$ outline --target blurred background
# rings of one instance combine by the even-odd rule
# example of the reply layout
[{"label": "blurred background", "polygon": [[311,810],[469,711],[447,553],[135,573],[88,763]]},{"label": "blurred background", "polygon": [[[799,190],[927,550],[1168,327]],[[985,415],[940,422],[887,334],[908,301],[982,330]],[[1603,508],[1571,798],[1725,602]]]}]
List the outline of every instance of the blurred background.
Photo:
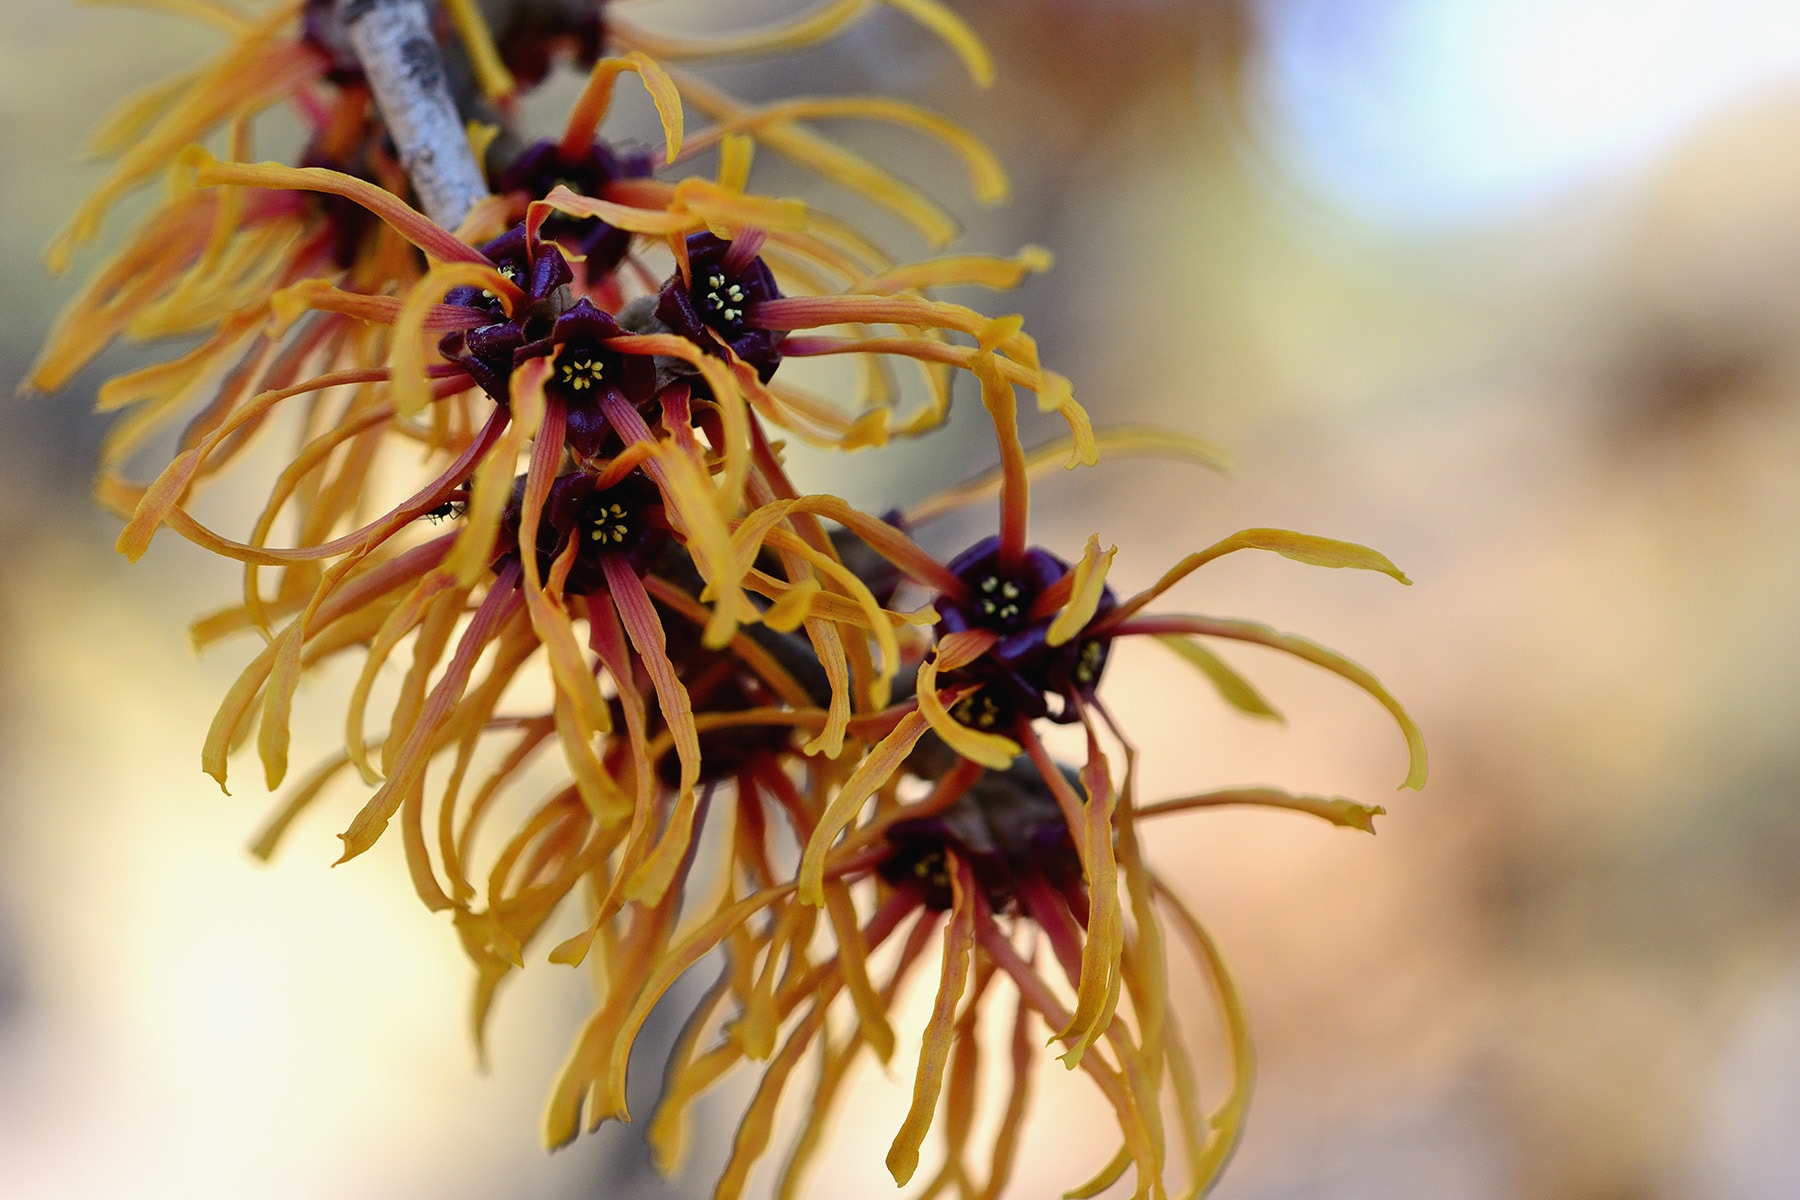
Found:
[{"label": "blurred background", "polygon": [[[1800,1194],[1800,470],[1800,8],[1773,0],[958,0],[996,51],[999,83],[978,94],[943,49],[892,11],[820,51],[714,73],[745,96],[873,89],[919,98],[986,136],[1014,174],[1013,204],[980,212],[934,146],[854,126],[834,131],[959,203],[972,249],[1053,248],[1058,267],[992,307],[1019,311],[1100,424],[1154,421],[1215,440],[1237,457],[1229,479],[1141,461],[1053,479],[1038,490],[1039,536],[1071,557],[1091,530],[1120,546],[1114,582],[1141,587],[1181,554],[1244,526],[1286,526],[1379,546],[1417,586],[1237,555],[1182,585],[1170,607],[1261,620],[1317,639],[1374,668],[1426,728],[1434,769],[1424,794],[1395,793],[1404,751],[1385,715],[1336,678],[1250,650],[1228,654],[1288,717],[1281,728],[1240,718],[1154,649],[1120,651],[1106,693],[1143,750],[1146,797],[1262,782],[1388,804],[1376,838],[1273,812],[1192,813],[1154,829],[1149,851],[1218,936],[1245,989],[1261,1058],[1260,1092],[1222,1200],[1775,1200]],[[166,535],[134,569],[111,554],[115,526],[85,496],[103,419],[89,412],[98,380],[148,359],[123,349],[62,394],[0,404],[0,1193],[10,1197],[690,1196],[710,1190],[704,1151],[685,1185],[654,1182],[634,1130],[614,1127],[552,1158],[537,1151],[539,1100],[588,1000],[574,973],[532,970],[500,1007],[490,1075],[475,1070],[463,1034],[467,973],[449,928],[419,908],[393,853],[333,871],[335,817],[306,824],[268,868],[243,851],[270,803],[251,779],[227,798],[197,771],[199,739],[247,647],[188,655],[185,622],[233,595],[233,573]],[[102,168],[79,158],[80,137],[119,97],[209,55],[217,35],[168,16],[40,0],[0,0],[0,394],[10,394],[74,281],[46,278],[36,253]],[[877,457],[805,461],[806,481],[881,510],[990,465],[992,436],[967,396],[950,431]],[[1110,1122],[1081,1084],[1047,1061],[1015,1195],[1054,1196],[1111,1154]],[[870,1071],[837,1124],[817,1196],[887,1194],[878,1166],[907,1089]],[[651,2],[632,6],[645,22],[716,29],[784,6]],[[324,750],[336,721],[303,690],[299,743]],[[742,1090],[701,1112],[711,1144],[726,1140]],[[980,512],[930,531],[942,550],[982,533]],[[763,191],[800,183],[759,162]],[[1182,1010],[1204,1032],[1207,1006],[1196,990]]]}]

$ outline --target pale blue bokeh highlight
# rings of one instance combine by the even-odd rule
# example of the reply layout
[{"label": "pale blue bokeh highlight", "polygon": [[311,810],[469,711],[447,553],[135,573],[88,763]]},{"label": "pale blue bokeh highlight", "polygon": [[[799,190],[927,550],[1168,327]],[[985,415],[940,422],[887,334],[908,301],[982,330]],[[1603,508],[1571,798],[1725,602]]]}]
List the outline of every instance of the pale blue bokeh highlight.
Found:
[{"label": "pale blue bokeh highlight", "polygon": [[1415,229],[1480,226],[1550,203],[1583,185],[1648,163],[1707,117],[1800,79],[1800,7],[1789,0],[1265,0],[1261,6],[1265,62],[1261,115],[1283,165],[1326,198],[1380,224]]}]

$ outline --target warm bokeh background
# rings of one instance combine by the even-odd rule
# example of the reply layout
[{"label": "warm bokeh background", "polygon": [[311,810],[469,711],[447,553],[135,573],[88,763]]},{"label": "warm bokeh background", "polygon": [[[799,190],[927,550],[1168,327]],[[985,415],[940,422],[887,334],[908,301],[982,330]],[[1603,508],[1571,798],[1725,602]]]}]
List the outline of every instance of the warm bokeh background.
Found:
[{"label": "warm bokeh background", "polygon": [[[1041,535],[1068,554],[1091,529],[1119,544],[1118,581],[1144,584],[1179,553],[1246,525],[1286,525],[1380,546],[1413,575],[1415,588],[1240,555],[1181,587],[1180,605],[1300,630],[1373,666],[1424,723],[1434,756],[1429,790],[1394,795],[1402,751],[1382,713],[1335,679],[1251,652],[1233,655],[1289,717],[1285,729],[1248,723],[1150,650],[1121,652],[1107,694],[1143,747],[1149,795],[1260,781],[1390,803],[1377,839],[1263,812],[1187,816],[1154,831],[1151,852],[1213,927],[1239,972],[1257,1029],[1263,1080],[1244,1149],[1218,1195],[1231,1200],[1777,1200],[1800,1187],[1800,470],[1800,12],[1757,0],[965,0],[1000,59],[1000,84],[978,96],[943,52],[890,12],[825,51],[724,73],[745,94],[872,88],[920,97],[990,137],[1016,175],[1012,206],[970,216],[970,246],[1050,245],[1060,264],[1012,300],[1100,422],[1159,421],[1228,445],[1240,465],[1227,480],[1164,464],[1105,465],[1040,489]],[[616,1129],[552,1159],[535,1149],[539,1095],[586,1003],[580,979],[539,966],[501,1009],[492,1074],[475,1073],[462,1034],[465,971],[448,927],[419,909],[393,855],[330,872],[332,822],[310,822],[268,869],[241,851],[268,803],[250,779],[226,798],[196,771],[199,737],[242,649],[195,661],[183,648],[187,616],[230,596],[232,574],[169,538],[127,570],[83,490],[104,419],[89,415],[95,374],[63,394],[0,407],[0,1196],[37,1198],[705,1195],[704,1162],[685,1190],[650,1183],[633,1130]],[[100,168],[76,160],[80,136],[117,97],[206,55],[213,35],[161,16],[36,0],[0,0],[0,394],[10,393],[71,284],[44,278],[35,252]],[[979,407],[965,404],[954,432],[878,457],[811,466],[813,482],[885,508],[988,464]],[[1051,1196],[1111,1153],[1090,1097],[1047,1062],[1019,1196]],[[840,1121],[820,1196],[886,1194],[878,1164],[905,1090],[872,1073]],[[966,192],[929,146],[845,130],[961,198]],[[320,703],[299,732],[323,748],[336,724]],[[729,1134],[730,1099],[709,1110],[714,1142]],[[638,5],[680,22],[704,3]],[[933,531],[952,549],[974,525]]]}]

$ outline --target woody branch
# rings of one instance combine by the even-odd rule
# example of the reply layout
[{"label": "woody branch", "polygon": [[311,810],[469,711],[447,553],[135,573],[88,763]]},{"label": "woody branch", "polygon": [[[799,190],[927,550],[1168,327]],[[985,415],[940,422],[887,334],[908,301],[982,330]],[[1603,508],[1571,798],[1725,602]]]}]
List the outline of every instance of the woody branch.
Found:
[{"label": "woody branch", "polygon": [[450,88],[447,70],[433,33],[432,6],[425,0],[337,0],[335,13],[343,35],[359,61],[423,209],[434,222],[447,229],[456,229],[475,202],[488,194],[482,172],[472,152]]}]

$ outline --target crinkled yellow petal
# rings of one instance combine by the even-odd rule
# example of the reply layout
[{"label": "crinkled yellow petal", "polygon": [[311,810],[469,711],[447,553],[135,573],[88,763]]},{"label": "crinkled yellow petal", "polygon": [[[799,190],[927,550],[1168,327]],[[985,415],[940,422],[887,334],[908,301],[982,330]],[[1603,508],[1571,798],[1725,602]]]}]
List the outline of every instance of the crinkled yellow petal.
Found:
[{"label": "crinkled yellow petal", "polygon": [[324,790],[349,764],[348,756],[340,755],[326,761],[289,795],[280,808],[263,827],[249,846],[250,853],[260,861],[269,862],[287,830],[298,817],[317,800]]},{"label": "crinkled yellow petal", "polygon": [[179,73],[135,92],[113,109],[94,132],[90,134],[84,149],[85,153],[96,158],[108,158],[128,148],[175,99],[203,76],[204,68],[198,68]]},{"label": "crinkled yellow petal", "polygon": [[749,413],[742,388],[758,381],[755,370],[733,356],[730,367],[718,358],[704,352],[686,339],[672,335],[616,337],[611,344],[624,352],[654,354],[677,358],[691,366],[704,378],[719,408],[725,445],[713,448],[723,457],[724,472],[718,489],[725,507],[734,513],[740,502],[748,473],[751,444]]},{"label": "crinkled yellow petal", "polygon": [[382,763],[384,772],[390,767],[397,752],[423,713],[430,681],[466,608],[468,595],[465,589],[454,589],[449,595],[441,597],[426,610],[413,643],[412,660],[405,673],[390,718],[388,735],[384,742]]},{"label": "crinkled yellow petal", "polygon": [[691,145],[702,146],[732,133],[750,133],[762,136],[766,130],[788,128],[796,121],[834,119],[863,119],[898,125],[926,134],[952,149],[964,162],[978,201],[990,205],[1003,202],[1011,192],[1009,182],[996,157],[986,145],[957,125],[918,106],[890,98],[874,96],[843,96],[839,97],[798,97],[747,110],[723,120],[719,126],[697,137]]},{"label": "crinkled yellow petal", "polygon": [[869,798],[887,782],[929,727],[925,718],[916,711],[905,715],[890,733],[872,748],[826,808],[806,845],[797,874],[798,895],[800,902],[817,906],[824,903],[823,888],[826,856],[837,837],[855,818]]},{"label": "crinkled yellow petal", "polygon": [[675,884],[693,839],[697,805],[695,789],[690,788],[679,792],[664,833],[648,857],[626,881],[624,895],[629,900],[650,903],[659,902]]},{"label": "crinkled yellow petal", "polygon": [[46,392],[59,390],[112,340],[145,305],[153,301],[203,248],[218,201],[216,193],[190,192],[169,201],[145,221],[126,246],[100,268],[63,306],[21,389]]},{"label": "crinkled yellow petal", "polygon": [[698,737],[691,701],[668,655],[661,624],[638,576],[620,556],[603,554],[602,562],[612,599],[633,646],[652,681],[668,730],[673,738],[680,765],[676,807],[660,844],[626,888],[626,897],[645,903],[658,903],[671,882],[691,836],[696,787],[701,763]]},{"label": "crinkled yellow petal", "polygon": [[1245,805],[1280,808],[1316,816],[1339,826],[1374,833],[1374,818],[1387,812],[1382,806],[1364,804],[1342,797],[1326,797],[1293,794],[1276,788],[1252,787],[1217,790],[1160,802],[1140,808],[1136,814],[1141,817],[1204,808]]},{"label": "crinkled yellow petal", "polygon": [[503,100],[516,90],[516,82],[502,60],[486,22],[475,0],[445,0],[445,5],[484,93],[491,100]]},{"label": "crinkled yellow petal", "polygon": [[991,56],[982,40],[959,15],[938,0],[880,0],[885,4],[905,13],[934,33],[961,58],[973,81],[980,87],[990,87],[994,78],[994,67]]},{"label": "crinkled yellow petal", "polygon": [[1096,612],[1104,591],[1106,576],[1117,550],[1116,545],[1101,553],[1097,535],[1089,535],[1082,559],[1075,565],[1073,590],[1069,600],[1052,623],[1046,635],[1046,643],[1052,647],[1061,646],[1080,634]]},{"label": "crinkled yellow petal", "polygon": [[[897,178],[873,162],[837,144],[800,124],[773,123],[755,126],[754,134],[763,145],[810,169],[829,181],[867,198],[910,223],[934,249],[956,238],[960,228],[955,219],[924,193]],[[682,93],[698,108],[719,120],[730,120],[751,111],[691,74],[680,75]]]},{"label": "crinkled yellow petal", "polygon": [[815,569],[824,573],[849,595],[859,607],[862,617],[858,624],[870,630],[874,635],[881,658],[879,677],[884,681],[892,679],[897,672],[900,658],[897,638],[894,633],[895,623],[879,605],[865,582],[833,557],[816,551],[802,539],[786,530],[776,529],[768,531],[766,543],[784,553],[797,555]]},{"label": "crinkled yellow petal", "polygon": [[446,562],[446,568],[454,572],[460,586],[472,587],[490,572],[501,518],[512,493],[518,460],[527,443],[536,437],[543,416],[542,377],[549,370],[547,360],[539,359],[527,363],[514,374],[514,391],[525,395],[525,404],[515,403],[511,410],[511,420],[490,451],[476,467],[461,529]]},{"label": "crinkled yellow petal", "polygon": [[1246,549],[1265,550],[1310,565],[1332,568],[1348,568],[1377,571],[1410,586],[1411,580],[1385,556],[1370,548],[1354,543],[1278,529],[1253,528],[1240,531],[1201,551],[1186,556],[1150,588],[1133,596],[1102,619],[1102,627],[1115,626],[1137,612],[1195,570],[1230,553]]},{"label": "crinkled yellow petal", "polygon": [[265,770],[266,786],[272,791],[279,786],[286,772],[292,699],[298,684],[305,621],[304,616],[296,618],[277,640],[274,647],[276,652],[265,689],[263,713],[258,736],[258,751]]},{"label": "crinkled yellow petal", "polygon": [[815,618],[808,618],[804,626],[814,652],[825,672],[830,692],[827,723],[817,735],[803,746],[803,753],[810,756],[823,754],[827,759],[836,759],[843,751],[848,725],[852,715],[850,670],[842,636],[834,624]]},{"label": "crinkled yellow petal", "polygon": [[692,1102],[715,1082],[725,1068],[716,1064],[736,1062],[736,1047],[726,1044],[697,1057],[694,1050],[730,986],[729,972],[715,981],[688,1013],[679,1036],[668,1057],[663,1090],[645,1136],[658,1172],[668,1178],[679,1174],[685,1164],[688,1138],[688,1109]]},{"label": "crinkled yellow petal", "polygon": [[754,156],[755,143],[753,139],[743,134],[726,134],[720,141],[720,157],[717,182],[719,187],[725,191],[742,193],[747,188]]},{"label": "crinkled yellow petal", "polygon": [[820,585],[814,580],[804,580],[789,588],[763,613],[762,620],[765,625],[780,632],[789,633],[799,628],[807,617],[814,614],[813,608],[815,601],[824,598]]},{"label": "crinkled yellow petal", "polygon": [[656,1004],[679,976],[718,946],[726,937],[763,909],[792,893],[797,885],[790,883],[765,889],[721,910],[692,930],[680,941],[646,965],[636,999],[621,1026],[605,1084],[608,1106],[623,1119],[630,1119],[624,1096],[630,1047]]},{"label": "crinkled yellow petal", "polygon": [[1202,644],[1191,639],[1172,635],[1157,636],[1157,641],[1178,655],[1205,675],[1228,704],[1247,715],[1286,723],[1284,719],[1249,681]]},{"label": "crinkled yellow petal", "polygon": [[214,372],[221,355],[247,326],[241,319],[223,328],[200,345],[176,358],[115,376],[101,384],[96,395],[95,411],[100,413],[113,412],[133,405],[164,400],[182,393]]},{"label": "crinkled yellow petal", "polygon": [[[1124,941],[1123,916],[1118,894],[1118,877],[1113,834],[1113,818],[1116,802],[1105,758],[1089,728],[1089,760],[1081,775],[1088,794],[1084,810],[1083,861],[1088,883],[1090,911],[1075,1008],[1066,1028],[1057,1035],[1068,1045],[1061,1061],[1071,1070],[1080,1064],[1088,1046],[1103,1032],[1112,1019],[1118,991],[1120,959]],[[1056,770],[1052,786],[1068,787]]]},{"label": "crinkled yellow petal", "polygon": [[885,295],[941,286],[977,286],[995,290],[1010,290],[1019,286],[1029,275],[1050,270],[1054,260],[1049,251],[1037,245],[1027,245],[1013,258],[984,254],[952,255],[899,266],[856,282],[849,290],[863,294]]},{"label": "crinkled yellow petal", "polygon": [[370,295],[345,291],[322,279],[305,279],[270,295],[271,320],[265,331],[270,338],[284,338],[296,321],[310,311],[333,311],[372,323],[391,324],[400,314],[402,302],[398,297]]},{"label": "crinkled yellow petal", "polygon": [[408,596],[387,617],[364,658],[363,665],[346,707],[345,733],[347,758],[356,766],[365,783],[373,786],[379,783],[381,776],[368,757],[364,732],[367,703],[383,666],[398,643],[420,623],[428,609],[440,600],[454,581],[446,572],[431,572],[421,579]]},{"label": "crinkled yellow petal", "polygon": [[115,550],[135,562],[146,550],[156,530],[164,521],[173,519],[179,512],[178,505],[210,453],[225,437],[281,400],[345,383],[367,382],[386,377],[387,371],[379,369],[356,369],[318,377],[291,387],[261,394],[235,412],[231,420],[217,430],[204,442],[180,454],[143,493],[130,519],[116,541]]},{"label": "crinkled yellow petal", "polygon": [[[634,812],[634,804],[608,772],[595,751],[591,735],[585,732],[566,693],[559,689],[553,695],[553,713],[556,730],[570,773],[585,806],[598,824],[608,826],[622,822]],[[569,961],[552,957],[552,961]],[[580,963],[577,956],[572,965]]]},{"label": "crinkled yellow petal", "polygon": [[[1175,926],[1201,963],[1216,994],[1231,1051],[1233,1084],[1229,1095],[1207,1118],[1204,1143],[1190,1166],[1191,1182],[1183,1200],[1196,1200],[1208,1190],[1233,1153],[1241,1136],[1255,1075],[1255,1055],[1241,996],[1217,947],[1204,928],[1163,880],[1153,878],[1156,893],[1176,919]],[[1191,1071],[1184,1054],[1172,1055],[1171,1067],[1180,1091],[1182,1075]]]},{"label": "crinkled yellow petal", "polygon": [[570,190],[564,185],[558,185],[541,202],[561,213],[581,217],[596,217],[620,229],[630,232],[655,236],[682,235],[696,230],[704,224],[703,220],[689,212],[640,208],[592,197],[582,196]]},{"label": "crinkled yellow petal", "polygon": [[[363,206],[432,259],[441,263],[461,262],[492,265],[487,258],[378,185],[338,172],[322,168],[293,168],[277,163],[220,163],[198,145],[183,151],[182,160],[196,167],[196,182],[200,187],[225,185],[321,192],[340,196]],[[495,291],[516,300],[522,293],[504,278]]]},{"label": "crinkled yellow petal", "polygon": [[[674,898],[663,906],[635,909],[626,936],[609,951],[605,969],[608,979],[626,981],[627,986],[610,989],[605,1001],[583,1029],[557,1081],[545,1109],[543,1132],[546,1148],[555,1149],[567,1144],[581,1131],[584,1106],[590,1131],[608,1118],[630,1119],[624,1107],[622,1058],[627,1058],[641,1020],[634,1025],[627,1009],[635,994],[628,981],[657,977],[654,968],[681,959],[666,949]],[[609,1064],[617,1066],[621,1082],[615,1094],[606,1087]]]},{"label": "crinkled yellow petal", "polygon": [[[1229,469],[1232,460],[1226,452],[1198,438],[1149,426],[1123,426],[1094,433],[1097,455],[1107,459],[1144,456],[1182,459],[1221,470]],[[998,469],[925,499],[905,511],[905,524],[913,526],[935,520],[960,507],[996,495],[1004,475]],[[1073,449],[1073,440],[1063,437],[1027,452],[1027,471],[1033,479],[1041,478],[1064,461]]]},{"label": "crinkled yellow petal", "polygon": [[511,309],[504,290],[507,282],[497,269],[485,261],[479,264],[466,262],[445,262],[432,266],[408,295],[394,324],[390,359],[393,371],[391,394],[396,409],[402,417],[411,417],[423,410],[431,399],[431,389],[426,375],[427,351],[426,325],[451,288],[465,286],[487,289],[502,298],[502,303]]},{"label": "crinkled yellow petal", "polygon": [[[645,50],[668,62],[743,56],[800,49],[827,39],[874,11],[876,0],[826,0],[818,6],[773,25],[730,34],[699,38],[648,30],[624,18],[609,16],[609,33],[621,44]],[[961,18],[936,0],[878,0],[910,16],[939,37],[962,59],[975,82],[986,88],[993,80],[993,63],[984,43]]]},{"label": "crinkled yellow petal", "polygon": [[1105,1191],[1120,1179],[1133,1162],[1130,1146],[1122,1146],[1112,1159],[1093,1177],[1085,1183],[1062,1193],[1065,1200],[1089,1200]]},{"label": "crinkled yellow petal", "polygon": [[[489,151],[502,132],[501,126],[493,123],[472,120],[465,123],[465,132],[471,153],[477,164],[485,164]],[[462,223],[455,231],[460,240],[469,240],[464,238],[461,231],[470,223],[466,214]],[[497,198],[490,196],[482,198],[490,201]]]},{"label": "crinkled yellow petal", "polygon": [[840,439],[841,448],[846,451],[869,447],[878,448],[887,444],[890,439],[890,411],[885,408],[875,408],[864,413],[849,425]]},{"label": "crinkled yellow petal", "polygon": [[937,692],[937,675],[940,668],[935,658],[929,658],[919,666],[917,684],[919,711],[932,728],[957,754],[995,770],[1006,770],[1021,751],[1019,744],[1006,736],[973,729],[955,720],[944,706]]},{"label": "crinkled yellow petal", "polygon": [[741,577],[721,508],[722,500],[703,468],[671,443],[662,443],[657,454],[646,464],[657,469],[673,516],[678,520],[698,569],[715,596],[712,613],[701,637],[708,648],[721,648],[730,642],[741,622],[755,621],[757,614],[741,590]]},{"label": "crinkled yellow petal", "polygon": [[722,236],[728,237],[745,228],[781,229],[791,231],[804,229],[808,222],[808,209],[804,201],[791,198],[777,198],[747,195],[729,191],[709,180],[692,176],[675,184],[675,198],[678,205],[695,214]]},{"label": "crinkled yellow petal", "polygon": [[1365,668],[1343,656],[1310,640],[1279,632],[1265,625],[1247,621],[1199,617],[1142,618],[1136,624],[1151,633],[1168,633],[1220,637],[1269,646],[1324,668],[1351,682],[1366,692],[1386,709],[1400,727],[1408,747],[1409,770],[1400,787],[1419,789],[1425,785],[1428,772],[1426,747],[1421,731],[1397,699]]},{"label": "crinkled yellow petal", "polygon": [[106,180],[91,193],[45,250],[45,260],[52,273],[60,274],[68,268],[75,248],[95,235],[106,213],[126,194],[164,169],[188,145],[228,118],[260,110],[284,98],[319,74],[322,59],[316,50],[281,37],[281,32],[292,20],[292,12],[281,6],[267,15],[160,117],[130,145]]},{"label": "crinkled yellow petal", "polygon": [[820,996],[764,1071],[755,1093],[741,1120],[728,1158],[713,1192],[714,1200],[740,1200],[748,1181],[751,1169],[766,1151],[772,1136],[777,1105],[794,1068],[823,1026],[824,1010],[835,994],[835,987]]},{"label": "crinkled yellow petal", "polygon": [[781,974],[784,953],[790,957],[790,971],[797,974],[797,966],[816,926],[818,909],[789,901],[783,908],[778,918],[759,972],[749,994],[745,997],[743,1013],[732,1029],[732,1036],[743,1047],[745,1056],[753,1061],[766,1061],[774,1052],[780,1020],[776,997],[776,986]]},{"label": "crinkled yellow petal", "polygon": [[1091,422],[1085,409],[1075,400],[1070,382],[1058,373],[1043,370],[1037,394],[1039,412],[1055,412],[1067,422],[1071,430],[1071,451],[1065,466],[1069,470],[1079,465],[1094,466],[1098,460],[1098,450]]},{"label": "crinkled yellow petal", "polygon": [[1022,993],[1017,1003],[1010,1045],[1012,1084],[1000,1123],[992,1142],[992,1158],[987,1183],[976,1195],[976,1200],[998,1200],[1010,1179],[1020,1142],[1024,1119],[1029,1104],[1035,1052],[1030,1030],[1031,1009]]},{"label": "crinkled yellow petal", "polygon": [[464,693],[476,661],[487,644],[521,606],[512,584],[518,578],[516,570],[497,579],[463,634],[451,662],[433,690],[423,713],[412,729],[395,760],[391,774],[339,836],[345,847],[339,863],[355,858],[373,846],[409,792],[423,776],[441,724]]},{"label": "crinkled yellow petal", "polygon": [[832,37],[848,24],[873,12],[873,0],[827,0],[819,6],[774,25],[730,34],[697,38],[646,29],[624,18],[608,14],[608,33],[622,45],[643,50],[665,61],[680,61],[749,55],[797,49]]},{"label": "crinkled yellow petal", "polygon": [[184,17],[202,24],[210,25],[229,34],[239,34],[251,28],[253,23],[245,14],[215,0],[86,0],[87,3],[114,7],[135,8]]},{"label": "crinkled yellow petal", "polygon": [[849,888],[839,880],[825,882],[824,895],[838,950],[840,968],[858,1014],[860,1033],[883,1064],[888,1062],[894,1051],[894,1034],[886,1014],[886,1007],[876,992],[868,974],[867,951]]},{"label": "crinkled yellow petal", "polygon": [[561,599],[540,588],[535,581],[527,578],[523,587],[527,610],[534,631],[543,646],[558,693],[571,699],[579,737],[584,740],[612,730],[610,713],[589,665],[575,636],[572,621]]},{"label": "crinkled yellow petal", "polygon": [[651,97],[663,128],[667,161],[673,161],[681,151],[684,135],[684,119],[680,92],[666,71],[652,57],[635,49],[621,57],[604,58],[596,62],[582,91],[572,107],[561,143],[563,157],[571,161],[588,151],[609,108],[613,88],[618,76],[627,71],[637,74]]},{"label": "crinkled yellow petal", "polygon": [[919,1149],[929,1129],[940,1097],[958,1006],[966,985],[974,942],[975,911],[979,902],[976,881],[968,865],[957,859],[952,876],[952,917],[945,931],[940,983],[930,1017],[924,1029],[911,1105],[886,1157],[886,1166],[898,1185],[905,1186],[915,1173],[919,1159]]}]

